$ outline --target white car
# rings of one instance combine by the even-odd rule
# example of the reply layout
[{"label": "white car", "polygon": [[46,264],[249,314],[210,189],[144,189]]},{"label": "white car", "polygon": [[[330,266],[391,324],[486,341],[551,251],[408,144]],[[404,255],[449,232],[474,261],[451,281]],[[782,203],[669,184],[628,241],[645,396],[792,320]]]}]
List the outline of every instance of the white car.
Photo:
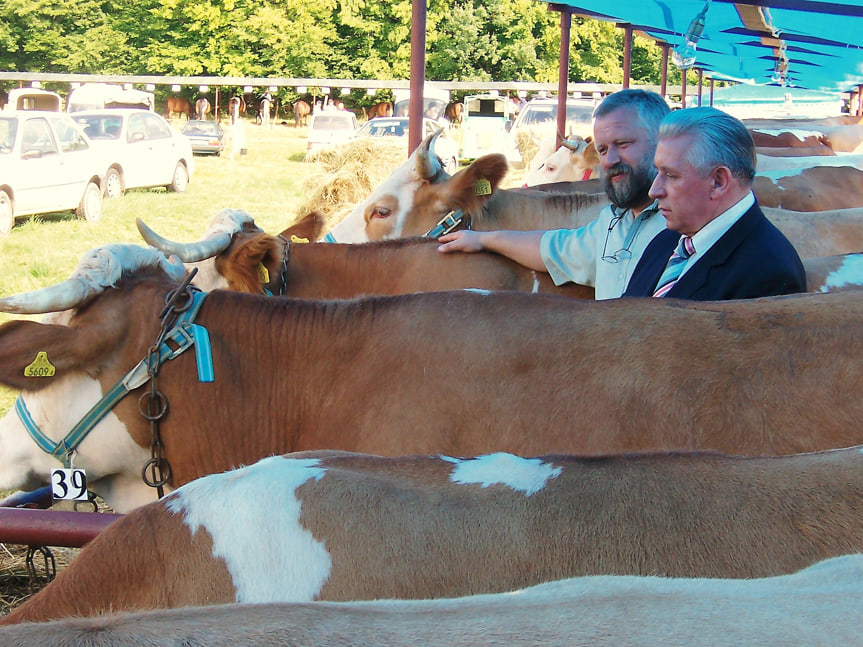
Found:
[{"label": "white car", "polygon": [[0,234],[7,234],[11,231],[15,218],[28,215],[75,210],[77,216],[88,221],[98,221],[102,215],[102,184],[103,162],[77,123],[66,115],[57,111],[0,111]]},{"label": "white car", "polygon": [[[369,137],[394,137],[401,138],[404,142],[407,150],[409,127],[409,117],[377,117],[367,121],[356,131],[356,138]],[[434,143],[434,152],[441,160],[445,171],[452,176],[458,169],[459,152],[457,143],[442,133]],[[428,118],[424,118],[421,139],[425,139],[428,135],[433,134],[444,127],[438,121]]]},{"label": "white car", "polygon": [[192,176],[194,163],[192,148],[188,139],[176,130],[161,116],[149,110],[109,108],[101,110],[76,112],[71,115],[83,128],[97,150],[101,150],[104,156],[105,165],[103,171],[104,176],[105,196],[110,198],[120,196],[128,189],[165,186],[169,191],[180,192],[185,191]]},{"label": "white car", "polygon": [[310,119],[308,129],[307,153],[314,152],[322,148],[348,142],[353,138],[358,126],[356,116],[353,112],[345,110],[321,110],[313,114]]}]

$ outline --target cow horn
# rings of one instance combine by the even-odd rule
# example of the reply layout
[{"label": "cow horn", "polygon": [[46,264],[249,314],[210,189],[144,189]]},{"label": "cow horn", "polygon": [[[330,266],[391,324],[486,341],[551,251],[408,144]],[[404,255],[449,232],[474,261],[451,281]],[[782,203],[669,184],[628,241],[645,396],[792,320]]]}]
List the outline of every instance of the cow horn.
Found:
[{"label": "cow horn", "polygon": [[181,243],[169,240],[157,234],[139,219],[136,219],[136,225],[144,240],[150,245],[158,249],[167,255],[175,255],[185,263],[198,262],[214,256],[227,248],[230,244],[234,234],[243,230],[244,224],[254,222],[250,215],[243,211],[224,209],[215,216],[203,238],[197,242],[189,243]]},{"label": "cow horn", "polygon": [[428,136],[423,140],[414,153],[415,159],[415,171],[417,179],[431,181],[435,179],[442,170],[442,165],[439,158],[434,152],[433,143],[443,131],[442,128],[435,133]]},{"label": "cow horn", "polygon": [[85,254],[72,276],[59,284],[33,291],[0,299],[0,312],[20,314],[42,314],[52,312],[59,312],[79,306],[103,292],[106,287],[115,286],[125,272],[145,266],[158,265],[174,280],[181,280],[185,274],[185,270],[180,262],[167,260],[162,253],[155,250],[133,245],[108,245],[103,247],[94,249]]}]

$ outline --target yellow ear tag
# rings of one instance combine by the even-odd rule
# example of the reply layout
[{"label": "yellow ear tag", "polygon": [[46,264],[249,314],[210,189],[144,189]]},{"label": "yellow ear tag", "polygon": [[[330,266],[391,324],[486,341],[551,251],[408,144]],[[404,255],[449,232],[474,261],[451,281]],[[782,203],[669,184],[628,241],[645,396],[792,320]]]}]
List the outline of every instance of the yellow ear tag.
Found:
[{"label": "yellow ear tag", "polygon": [[291,235],[291,243],[306,243],[310,242],[308,238],[302,238],[295,235]]},{"label": "yellow ear tag", "polygon": [[51,377],[55,375],[56,369],[49,361],[47,356],[47,352],[43,351],[39,351],[32,363],[24,368],[24,375],[27,377]]},{"label": "yellow ear tag", "polygon": [[475,195],[490,195],[492,192],[491,184],[489,180],[485,179],[480,179],[475,182],[474,191]]},{"label": "yellow ear tag", "polygon": [[260,280],[262,284],[268,284],[270,281],[269,273],[267,268],[263,264],[259,264],[258,268]]}]

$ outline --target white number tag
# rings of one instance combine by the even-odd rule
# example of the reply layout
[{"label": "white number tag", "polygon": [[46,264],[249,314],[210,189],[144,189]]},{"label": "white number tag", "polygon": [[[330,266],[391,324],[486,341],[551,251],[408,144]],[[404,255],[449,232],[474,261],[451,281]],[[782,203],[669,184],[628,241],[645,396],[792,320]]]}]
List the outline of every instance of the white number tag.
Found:
[{"label": "white number tag", "polygon": [[53,499],[58,500],[63,500],[88,501],[87,487],[85,470],[81,469],[58,469],[52,470],[51,477]]}]

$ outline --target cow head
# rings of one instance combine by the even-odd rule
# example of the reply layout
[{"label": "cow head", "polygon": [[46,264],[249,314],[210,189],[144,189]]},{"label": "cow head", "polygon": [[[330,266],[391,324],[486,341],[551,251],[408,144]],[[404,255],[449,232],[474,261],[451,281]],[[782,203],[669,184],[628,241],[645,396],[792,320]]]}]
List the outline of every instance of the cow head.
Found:
[{"label": "cow head", "polygon": [[[131,304],[120,297],[123,283],[158,280],[160,285],[173,285],[186,274],[180,262],[170,262],[156,250],[126,245],[113,245],[88,252],[71,278],[61,284],[26,294],[0,299],[0,311],[19,314],[46,314],[42,322],[15,320],[0,326],[0,384],[21,391],[20,396],[38,429],[55,444],[65,437],[70,430],[128,370],[144,357],[132,357],[127,351],[134,326],[142,320],[145,307],[155,323],[152,327],[153,341],[158,330],[158,312],[164,302],[165,288],[160,289],[152,303]],[[113,411],[108,413],[80,443],[72,465],[86,469],[90,486],[120,512],[154,499],[155,491],[144,484],[140,477],[142,465],[150,458],[148,438],[133,438],[123,422]],[[38,447],[14,409],[0,421],[0,489],[31,488],[48,482],[51,469],[63,466],[58,460]],[[129,272],[142,269],[131,279]]]},{"label": "cow head", "polygon": [[480,158],[451,177],[443,170],[440,159],[433,153],[433,144],[440,132],[425,139],[405,163],[373,191],[370,197],[358,205],[330,231],[328,239],[338,242],[357,242],[424,235],[449,211],[461,210],[468,214],[476,214],[497,188],[509,169],[504,155],[488,155]]},{"label": "cow head", "polygon": [[140,233],[147,243],[168,255],[175,255],[190,267],[195,267],[199,270],[193,280],[194,285],[205,291],[224,289],[261,294],[279,292],[278,282],[285,256],[286,244],[295,241],[316,241],[321,237],[324,226],[324,217],[318,212],[312,212],[277,236],[266,234],[255,223],[251,216],[244,211],[225,209],[216,214],[201,240],[191,243],[182,243],[171,241],[158,235],[139,219],[136,222]]},{"label": "cow head", "polygon": [[596,150],[591,137],[583,138],[576,136],[570,139],[563,139],[562,144],[554,153],[541,162],[528,176],[525,181],[525,186],[534,186],[558,182],[569,182],[580,181],[599,177],[599,156]]}]

